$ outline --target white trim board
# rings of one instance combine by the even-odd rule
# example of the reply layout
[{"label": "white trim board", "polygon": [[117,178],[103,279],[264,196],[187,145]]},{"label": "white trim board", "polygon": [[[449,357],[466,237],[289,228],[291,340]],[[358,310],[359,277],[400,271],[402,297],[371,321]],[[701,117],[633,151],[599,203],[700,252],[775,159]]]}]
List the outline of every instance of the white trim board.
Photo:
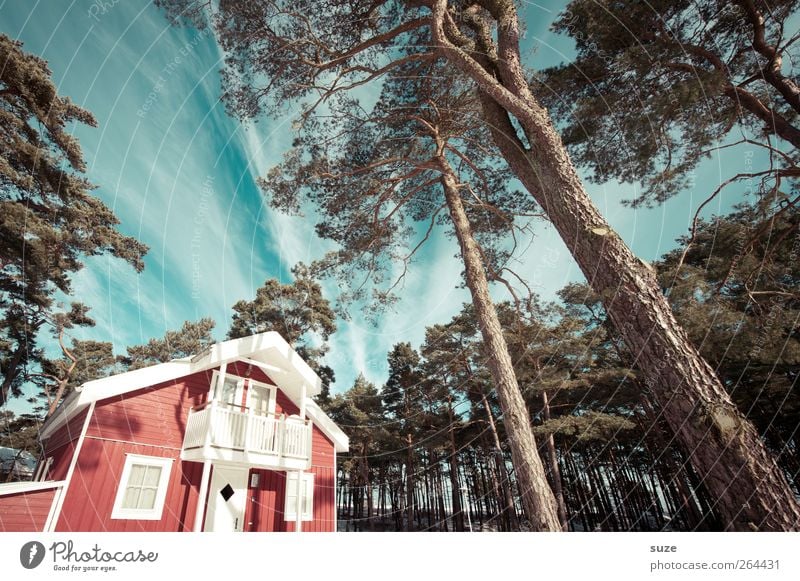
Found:
[{"label": "white trim board", "polygon": [[0,484],[0,496],[32,492],[65,486],[66,480],[60,481],[55,481],[33,482],[29,481],[5,483]]}]

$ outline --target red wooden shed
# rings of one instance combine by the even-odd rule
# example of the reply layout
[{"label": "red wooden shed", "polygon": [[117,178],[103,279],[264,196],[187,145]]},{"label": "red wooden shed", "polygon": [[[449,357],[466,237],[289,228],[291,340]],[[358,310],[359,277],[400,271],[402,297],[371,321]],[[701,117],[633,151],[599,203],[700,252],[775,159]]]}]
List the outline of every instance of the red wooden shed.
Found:
[{"label": "red wooden shed", "polygon": [[0,531],[336,531],[335,473],[337,452],[348,451],[348,438],[310,398],[321,391],[321,379],[276,332],[270,332],[216,344],[197,355],[89,382],[74,390],[40,431],[44,451],[34,481],[0,485]]}]

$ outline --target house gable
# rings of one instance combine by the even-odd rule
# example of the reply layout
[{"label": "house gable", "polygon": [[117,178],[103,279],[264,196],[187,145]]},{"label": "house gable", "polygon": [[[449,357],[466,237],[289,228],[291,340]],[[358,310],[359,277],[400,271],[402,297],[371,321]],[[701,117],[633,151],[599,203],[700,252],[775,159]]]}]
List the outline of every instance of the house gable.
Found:
[{"label": "house gable", "polygon": [[[210,385],[212,371],[230,363],[231,374],[249,373],[253,378],[277,386],[294,405],[299,408],[303,393],[307,396],[305,404],[308,415],[332,441],[338,451],[346,451],[349,443],[347,436],[309,398],[321,391],[321,379],[275,331],[244,338],[217,343],[194,357],[177,360],[89,382],[76,389],[43,426],[41,432],[42,439],[48,439],[91,403],[96,402],[135,400],[141,391],[161,389],[170,385],[185,386],[186,378],[205,373],[206,390]],[[124,416],[120,418],[123,430],[136,430],[136,425],[127,425]]]}]

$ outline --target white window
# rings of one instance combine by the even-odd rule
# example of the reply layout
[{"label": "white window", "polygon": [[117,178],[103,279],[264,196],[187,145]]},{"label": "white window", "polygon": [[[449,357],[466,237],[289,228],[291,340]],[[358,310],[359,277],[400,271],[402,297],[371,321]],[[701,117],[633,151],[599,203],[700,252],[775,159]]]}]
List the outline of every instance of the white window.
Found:
[{"label": "white window", "polygon": [[[298,472],[287,472],[284,514],[284,519],[288,521],[296,521],[297,498],[298,484]],[[314,475],[310,473],[304,473],[301,488],[302,521],[309,521],[313,520],[313,503],[314,481]]]},{"label": "white window", "polygon": [[214,371],[212,378],[212,398],[231,407],[238,411],[242,403],[244,384],[244,379],[228,374],[225,375],[225,379],[220,386],[219,382],[219,371]]},{"label": "white window", "polygon": [[263,416],[274,414],[276,405],[276,388],[273,386],[250,380],[248,384],[248,399],[247,406],[250,411],[256,415]]},{"label": "white window", "polygon": [[[219,371],[214,371],[212,378],[212,387],[210,396],[219,402],[226,404],[236,411],[250,411],[256,415],[265,416],[275,413],[277,391],[275,386],[270,385],[253,380],[240,377],[227,373],[223,382],[219,385]],[[245,409],[241,405],[244,399]],[[245,398],[245,389],[247,394]]]},{"label": "white window", "polygon": [[111,517],[115,519],[161,520],[173,459],[169,458],[145,456],[128,454],[122,473]]}]

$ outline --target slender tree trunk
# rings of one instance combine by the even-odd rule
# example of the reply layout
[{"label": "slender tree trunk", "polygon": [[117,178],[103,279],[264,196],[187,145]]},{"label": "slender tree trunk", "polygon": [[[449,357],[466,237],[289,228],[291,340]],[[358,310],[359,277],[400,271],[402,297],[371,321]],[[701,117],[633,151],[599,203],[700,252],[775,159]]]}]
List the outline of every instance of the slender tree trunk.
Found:
[{"label": "slender tree trunk", "polygon": [[433,504],[430,500],[433,498],[432,491],[432,471],[434,468],[434,464],[430,461],[431,455],[429,451],[427,455],[428,458],[427,467],[424,474],[425,488],[425,496],[424,503],[426,515],[426,529],[430,529],[432,525],[433,513]]},{"label": "slender tree trunk", "polygon": [[[425,498],[424,477],[423,479],[417,480],[414,493],[415,503],[415,512],[416,530],[425,530],[423,520],[425,517]],[[423,470],[422,474],[424,474]]]},{"label": "slender tree trunk", "polygon": [[[664,508],[659,495],[660,486],[657,481],[655,473],[656,470],[654,466],[650,465],[647,468],[647,472],[651,493],[654,503],[654,508],[657,514],[659,521],[659,529],[663,528],[666,521],[665,518]],[[651,460],[654,458],[653,454],[648,452],[648,456]]]},{"label": "slender tree trunk", "polygon": [[381,467],[381,523],[383,526],[383,522],[386,518],[386,497],[389,496],[391,500],[391,494],[389,490],[389,486],[386,483],[387,476],[389,472],[387,467],[383,464]]},{"label": "slender tree trunk", "polygon": [[565,456],[565,465],[569,471],[571,484],[570,489],[575,492],[576,500],[576,511],[580,516],[583,526],[583,531],[591,531],[595,528],[596,520],[593,516],[591,509],[591,505],[592,499],[589,498],[589,490],[585,482],[585,476],[578,467],[575,458],[577,453],[571,452]]},{"label": "slender tree trunk", "polygon": [[522,498],[534,531],[561,531],[555,499],[547,481],[531,427],[527,409],[518,385],[505,339],[491,298],[480,252],[474,238],[459,192],[458,181],[444,156],[440,153],[439,160],[442,176],[442,183],[450,215],[459,243],[466,273],[466,283],[471,293],[483,340],[489,355],[488,366],[493,379],[503,413]]},{"label": "slender tree trunk", "polygon": [[366,496],[367,514],[367,527],[371,532],[373,529],[373,501],[371,484],[369,475],[368,452],[369,442],[365,441],[362,445],[360,464],[360,479],[362,483],[364,492]]},{"label": "slender tree trunk", "polygon": [[[459,488],[458,476],[457,475],[458,470],[457,451],[454,430],[454,420],[451,405],[448,406],[449,422],[449,437],[450,453],[448,458],[449,464],[449,471],[451,486],[454,491]],[[453,494],[453,528],[457,531],[464,531],[464,516],[461,509],[460,496],[457,494]]]},{"label": "slender tree trunk", "polygon": [[438,475],[437,482],[438,483],[437,490],[439,512],[439,516],[441,524],[441,528],[444,532],[448,532],[447,515],[444,498],[444,485],[442,472],[440,468]]},{"label": "slender tree trunk", "polygon": [[605,516],[601,524],[601,528],[606,522],[610,522],[611,526],[614,531],[620,531],[620,526],[615,506],[608,494],[607,488],[603,479],[602,474],[598,465],[598,459],[596,455],[592,453],[593,461],[586,466],[587,474],[592,484],[592,493],[596,498]]},{"label": "slender tree trunk", "polygon": [[406,469],[406,506],[407,530],[412,531],[414,527],[414,509],[415,505],[414,494],[414,460],[412,436],[409,433],[406,437],[407,450]]},{"label": "slender tree trunk", "polygon": [[503,512],[507,515],[508,530],[519,530],[519,523],[517,517],[515,504],[511,489],[508,472],[506,469],[503,453],[499,436],[490,405],[484,393],[481,391],[481,400],[486,413],[491,435],[493,440],[494,448],[492,456],[494,460],[505,503],[505,507]]},{"label": "slender tree trunk", "polygon": [[604,463],[598,466],[598,471],[601,481],[611,500],[621,530],[631,530],[631,524],[627,518],[629,503],[632,501],[628,495],[628,487],[624,477],[619,471],[609,444],[604,444],[601,453],[605,455],[608,463],[610,467]]},{"label": "slender tree trunk", "polygon": [[403,509],[400,479],[402,475],[398,470],[398,474],[395,487],[390,485],[390,492],[392,505],[391,506],[396,531],[402,531],[402,513]]},{"label": "slender tree trunk", "polygon": [[[548,452],[548,457],[553,484],[553,490],[557,503],[559,520],[564,531],[569,531],[568,520],[564,498],[562,480],[554,441],[554,437],[551,431],[546,440]],[[542,392],[543,411],[544,421],[550,420],[550,409],[547,391],[546,390]]]},{"label": "slender tree trunk", "polygon": [[[471,456],[469,466],[471,474],[473,495],[472,493],[472,498],[474,502],[474,514],[477,516],[479,531],[483,531],[483,506],[481,502],[481,498],[483,495],[481,492],[481,483],[478,477],[478,469],[476,459]],[[476,520],[473,515],[472,522]]]},{"label": "slender tree trunk", "polygon": [[495,456],[495,450],[491,443],[487,441],[485,454],[487,467],[491,484],[496,510],[492,512],[492,516],[491,520],[497,520],[499,530],[507,531],[511,530],[509,520],[505,497],[499,481],[501,477],[498,471],[497,466],[494,460]]},{"label": "slender tree trunk", "polygon": [[[657,424],[658,420],[647,401],[643,401],[644,416],[648,421],[657,446],[662,450],[660,462],[655,460],[655,456],[645,437],[643,443],[649,455],[657,465],[650,465],[650,477],[652,481],[656,475],[660,479],[665,501],[670,502],[672,494],[668,494],[669,489],[664,483],[659,470],[664,465],[669,466],[670,478],[674,481],[680,502],[676,507],[673,518],[680,514],[685,522],[687,530],[696,530],[701,524],[703,520],[702,512],[696,501],[688,485],[689,477],[685,470],[683,463],[675,459],[675,455],[669,448],[663,433]],[[637,413],[637,420],[642,430],[646,432],[644,423]],[[662,523],[664,520],[664,516],[660,501],[658,505]],[[658,502],[658,496],[653,481],[653,491],[654,497]]]},{"label": "slender tree trunk", "polygon": [[[475,460],[475,468],[473,472],[475,478],[480,477],[479,483],[480,485],[480,490],[475,491],[479,509],[481,514],[485,513],[487,521],[491,520],[493,513],[492,496],[489,492],[489,488],[486,477],[486,472],[484,468],[484,464],[480,462],[476,453]],[[480,501],[482,499],[482,504]]]},{"label": "slender tree trunk", "polygon": [[[478,83],[484,117],[501,152],[518,178],[543,208],[595,292],[603,298],[605,309],[636,359],[635,364],[642,371],[658,405],[712,495],[727,530],[800,530],[800,508],[785,478],[761,442],[754,427],[739,412],[709,365],[704,361],[677,322],[650,267],[643,264],[611,229],[588,195],[550,118],[531,92],[519,56],[519,26],[514,1],[497,0],[486,5],[497,23],[497,50],[490,34],[477,35],[478,56],[455,45],[466,41],[445,33],[447,0],[434,0],[432,20],[433,40],[447,59]],[[513,115],[525,133],[527,144],[520,139],[509,115]]]}]

